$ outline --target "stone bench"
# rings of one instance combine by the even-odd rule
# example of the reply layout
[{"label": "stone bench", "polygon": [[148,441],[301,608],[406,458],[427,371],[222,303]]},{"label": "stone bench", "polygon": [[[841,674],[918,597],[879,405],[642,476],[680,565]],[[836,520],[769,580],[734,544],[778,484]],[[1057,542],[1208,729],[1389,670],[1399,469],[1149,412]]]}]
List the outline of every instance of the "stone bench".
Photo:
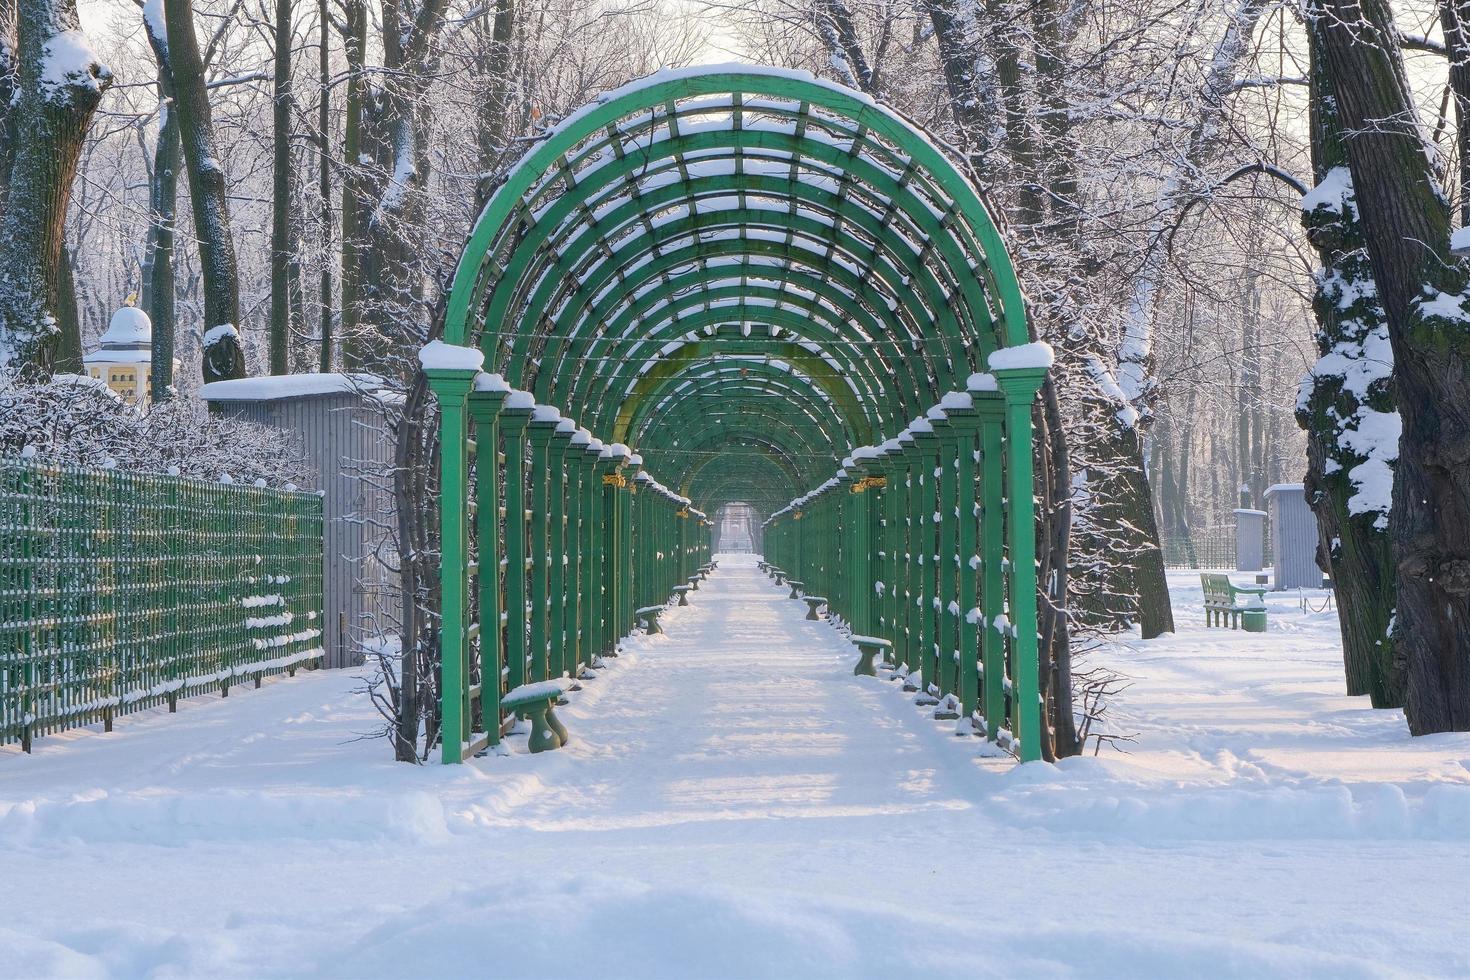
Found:
[{"label": "stone bench", "polygon": [[509,691],[501,700],[501,708],[530,720],[532,727],[529,740],[529,750],[534,753],[557,749],[569,743],[569,732],[553,712],[555,705],[569,687],[569,682],[563,678],[522,685]]},{"label": "stone bench", "polygon": [[658,634],[663,632],[659,623],[659,617],[666,607],[659,605],[639,608],[635,612],[635,616],[646,633],[650,635]]},{"label": "stone bench", "polygon": [[809,607],[806,619],[812,621],[819,621],[821,618],[818,613],[819,607],[827,603],[827,599],[823,596],[816,596],[809,595],[802,597]]},{"label": "stone bench", "polygon": [[801,597],[801,591],[804,587],[805,583],[800,581],[788,578],[786,584],[790,586],[789,598],[793,599],[797,599]]},{"label": "stone bench", "polygon": [[772,568],[772,574],[775,584],[779,587],[784,585],[784,579],[786,575],[785,571],[778,568]]},{"label": "stone bench", "polygon": [[877,676],[874,660],[876,656],[883,655],[886,660],[888,652],[892,649],[892,643],[888,640],[877,637],[858,635],[852,635],[849,640],[858,647],[860,658],[853,670],[854,676]]},{"label": "stone bench", "polygon": [[692,587],[691,585],[677,585],[672,587],[672,592],[678,596],[678,606],[689,606],[688,594]]},{"label": "stone bench", "polygon": [[698,583],[702,580],[702,576],[698,574],[690,576],[687,581],[689,589],[693,591],[698,591],[699,587]]}]

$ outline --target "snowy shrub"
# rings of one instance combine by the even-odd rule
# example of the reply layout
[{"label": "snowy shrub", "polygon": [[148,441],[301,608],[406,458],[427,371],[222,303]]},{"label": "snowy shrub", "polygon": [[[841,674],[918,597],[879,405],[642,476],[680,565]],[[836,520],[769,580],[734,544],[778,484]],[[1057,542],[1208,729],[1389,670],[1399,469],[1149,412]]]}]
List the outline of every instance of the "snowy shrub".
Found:
[{"label": "snowy shrub", "polygon": [[171,472],[215,481],[227,472],[236,482],[283,486],[290,482],[308,488],[312,479],[297,438],[282,430],[212,415],[196,400],[181,398],[142,411],[124,402],[101,381],[76,375],[61,374],[41,383],[22,382],[10,373],[0,373],[0,460],[31,456],[44,462],[118,468],[137,472]]}]

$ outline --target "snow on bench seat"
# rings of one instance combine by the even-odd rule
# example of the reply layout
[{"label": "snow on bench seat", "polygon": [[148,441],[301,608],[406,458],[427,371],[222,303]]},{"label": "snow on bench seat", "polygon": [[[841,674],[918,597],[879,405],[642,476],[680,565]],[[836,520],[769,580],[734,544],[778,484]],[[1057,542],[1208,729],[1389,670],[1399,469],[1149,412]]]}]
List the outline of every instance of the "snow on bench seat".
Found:
[{"label": "snow on bench seat", "polygon": [[558,698],[570,688],[571,682],[566,677],[521,685],[511,690],[502,698],[501,705],[507,709],[534,702]]}]

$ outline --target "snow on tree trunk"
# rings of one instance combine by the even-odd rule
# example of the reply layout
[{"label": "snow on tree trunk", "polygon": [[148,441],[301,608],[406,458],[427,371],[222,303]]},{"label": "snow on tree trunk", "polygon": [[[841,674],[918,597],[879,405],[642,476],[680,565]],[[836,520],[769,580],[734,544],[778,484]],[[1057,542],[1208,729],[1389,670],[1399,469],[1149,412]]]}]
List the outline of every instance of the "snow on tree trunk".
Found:
[{"label": "snow on tree trunk", "polygon": [[1420,130],[1390,9],[1384,0],[1312,0],[1307,11],[1322,54],[1322,69],[1335,94],[1354,194],[1393,355],[1393,390],[1403,425],[1389,523],[1396,572],[1394,642],[1407,670],[1406,717],[1413,734],[1470,729],[1470,296],[1470,269],[1450,257],[1450,209],[1430,147]]},{"label": "snow on tree trunk", "polygon": [[1322,262],[1314,301],[1319,359],[1302,382],[1297,409],[1298,422],[1308,433],[1307,498],[1317,516],[1323,555],[1336,587],[1348,694],[1369,696],[1374,707],[1402,707],[1405,675],[1395,662],[1388,630],[1393,614],[1394,575],[1388,526],[1401,425],[1391,390],[1393,359],[1386,320],[1372,270],[1330,87],[1318,65],[1313,71],[1312,138],[1317,185],[1302,202],[1303,222]]},{"label": "snow on tree trunk", "polygon": [[291,0],[276,0],[273,112],[273,184],[272,201],[270,338],[269,343],[269,373],[276,375],[289,373],[288,348],[291,324],[290,277],[293,255],[290,233],[291,185],[291,126],[292,92],[291,86],[292,10]]},{"label": "snow on tree trunk", "polygon": [[158,68],[159,119],[149,193],[149,226],[144,258],[142,306],[152,321],[150,397],[155,405],[174,397],[173,368],[176,321],[176,286],[174,262],[178,178],[181,152],[178,114],[175,110],[175,86],[168,55],[166,27],[161,0],[147,0],[144,7],[145,28]]},{"label": "snow on tree trunk", "polygon": [[0,214],[4,209],[15,152],[15,137],[13,103],[18,83],[18,13],[16,0],[0,0]]},{"label": "snow on tree trunk", "polygon": [[163,0],[169,57],[174,75],[176,104],[184,158],[187,166],[196,237],[198,241],[204,298],[203,351],[202,373],[205,382],[245,377],[244,345],[237,326],[240,322],[237,269],[230,227],[225,174],[215,144],[211,111],[190,0]]},{"label": "snow on tree trunk", "polygon": [[62,342],[58,310],[66,212],[82,147],[90,121],[113,77],[80,31],[75,0],[31,0],[20,5],[17,26],[18,69],[9,122],[14,128],[14,158],[5,213],[0,224],[0,368],[10,367],[32,375],[50,373]]}]

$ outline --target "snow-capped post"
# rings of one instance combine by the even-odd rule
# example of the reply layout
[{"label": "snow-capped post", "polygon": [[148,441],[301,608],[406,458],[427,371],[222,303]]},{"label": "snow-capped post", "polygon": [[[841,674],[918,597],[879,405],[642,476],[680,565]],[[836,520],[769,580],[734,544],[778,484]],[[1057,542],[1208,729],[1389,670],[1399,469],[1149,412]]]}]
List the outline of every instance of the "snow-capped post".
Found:
[{"label": "snow-capped post", "polygon": [[500,677],[505,662],[501,618],[499,460],[499,415],[511,389],[499,375],[481,372],[476,375],[468,399],[468,409],[474,428],[476,486],[476,516],[478,618],[479,624],[480,730],[484,732],[490,747],[500,743],[500,683],[486,683],[483,679]]},{"label": "snow-capped post", "polygon": [[506,638],[507,690],[517,688],[529,682],[526,667],[529,654],[527,640],[528,621],[527,534],[527,502],[525,476],[526,433],[535,405],[534,398],[527,392],[513,391],[504,402],[500,415],[500,424],[504,446],[506,601]]},{"label": "snow-capped post", "polygon": [[205,383],[244,377],[246,365],[241,334],[238,273],[230,225],[226,180],[215,140],[203,60],[197,41],[191,0],[163,0],[167,35],[167,48],[174,76],[177,113],[188,176],[200,262],[204,309],[202,332],[202,372]]},{"label": "snow-capped post", "polygon": [[[956,560],[959,491],[955,463],[958,453],[959,440],[944,405],[935,405],[925,414],[934,429],[938,444],[937,464],[935,478],[937,499],[935,515],[939,533],[939,542],[936,575],[938,604],[932,603],[937,624],[934,640],[938,650],[938,673],[935,679],[942,691],[955,691],[958,686],[958,665],[953,654],[959,650],[959,617],[954,614],[958,607],[959,572]],[[942,701],[935,714],[941,720],[953,720],[954,712]]]},{"label": "snow-capped post", "polygon": [[[1041,702],[1036,624],[1037,602],[1032,425],[1033,404],[1053,361],[1053,351],[1046,343],[1033,343],[992,352],[987,361],[1005,402],[1006,517],[1009,558],[1013,698],[1017,707],[1015,736],[1020,739],[1019,756],[1022,762],[1042,759]],[[992,622],[991,627],[999,629],[1001,624]]]},{"label": "snow-capped post", "polygon": [[597,626],[595,649],[599,655],[615,657],[620,621],[618,611],[621,598],[621,585],[617,575],[619,550],[623,533],[620,523],[622,477],[618,472],[624,463],[624,457],[611,446],[604,446],[598,451],[595,472],[598,478],[594,487],[597,525],[595,531],[601,543],[600,556],[594,570]]},{"label": "snow-capped post", "polygon": [[550,603],[549,582],[551,559],[549,490],[551,474],[551,444],[556,427],[561,419],[560,412],[551,405],[536,404],[526,433],[530,451],[530,497],[527,507],[529,518],[528,538],[530,619],[529,623],[530,659],[528,682],[534,683],[551,679],[549,653],[550,631],[549,607]]},{"label": "snow-capped post", "polygon": [[957,690],[960,704],[958,733],[966,735],[975,732],[971,721],[979,707],[979,677],[977,664],[981,654],[978,639],[980,632],[970,604],[978,595],[978,562],[973,560],[978,548],[978,516],[975,511],[976,462],[980,421],[972,396],[966,392],[950,392],[940,401],[954,434],[955,450],[954,464],[957,492],[954,502],[954,515],[959,526],[955,549],[958,595],[956,618],[959,667]]},{"label": "snow-capped post", "polygon": [[986,722],[985,736],[992,741],[998,740],[1002,728],[1006,726],[1005,699],[1005,637],[991,625],[1001,622],[1004,613],[1005,565],[1005,519],[1002,457],[1004,446],[1005,401],[993,374],[977,373],[968,378],[967,387],[979,425],[980,480],[979,577],[979,605],[965,615],[978,628],[982,673],[981,709]]},{"label": "snow-capped post", "polygon": [[849,559],[846,570],[848,607],[844,611],[851,631],[861,635],[871,635],[875,630],[873,619],[874,597],[872,585],[876,563],[873,554],[875,516],[880,504],[878,491],[881,486],[880,478],[875,476],[871,467],[873,458],[865,448],[854,452],[843,464],[851,479],[848,507],[851,516],[848,553]]},{"label": "snow-capped post", "polygon": [[78,162],[91,119],[113,78],[80,29],[76,0],[21,0],[17,13],[14,88],[8,105],[14,157],[8,172],[8,196],[0,228],[0,267],[5,273],[0,289],[0,368],[14,368],[29,376],[48,376],[59,359],[81,361],[80,336],[62,336],[61,283],[65,221]]},{"label": "snow-capped post", "polygon": [[[468,431],[466,406],[484,358],[480,351],[433,341],[418,352],[420,363],[440,408],[440,484],[439,488],[441,623],[440,635],[442,760],[446,763],[462,762],[469,733],[466,638],[468,506],[466,500]],[[404,685],[410,680],[412,656],[403,657]]]},{"label": "snow-capped post", "polygon": [[939,531],[937,489],[941,455],[940,442],[933,422],[921,416],[909,425],[914,435],[918,466],[914,479],[914,525],[920,536],[918,561],[923,579],[917,593],[924,599],[919,619],[919,661],[922,665],[923,691],[927,693],[929,689],[940,684],[941,658],[939,651],[940,616],[935,604],[937,597],[936,536]]},{"label": "snow-capped post", "polygon": [[570,601],[568,593],[572,585],[568,580],[569,540],[568,532],[574,505],[570,497],[571,491],[568,469],[570,438],[577,426],[569,419],[561,418],[553,431],[548,453],[550,488],[548,508],[550,572],[549,579],[549,621],[550,651],[553,656],[549,676],[556,677],[575,674],[575,665],[572,661],[568,641],[567,611]]}]

